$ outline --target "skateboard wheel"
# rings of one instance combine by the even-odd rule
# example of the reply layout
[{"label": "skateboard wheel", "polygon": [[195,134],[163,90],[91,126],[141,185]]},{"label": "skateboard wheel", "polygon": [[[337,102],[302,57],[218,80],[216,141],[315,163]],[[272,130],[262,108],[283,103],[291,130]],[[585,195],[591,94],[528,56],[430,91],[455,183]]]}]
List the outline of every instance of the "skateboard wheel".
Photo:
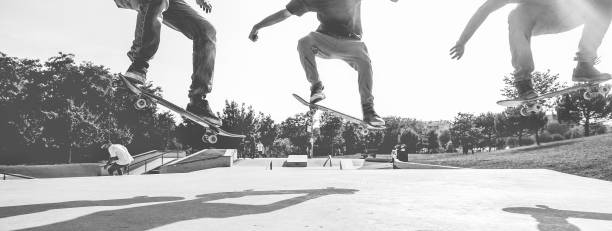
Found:
[{"label": "skateboard wheel", "polygon": [[134,106],[137,110],[141,110],[147,107],[148,102],[144,98],[140,98],[135,102]]},{"label": "skateboard wheel", "polygon": [[364,128],[362,128],[361,130],[360,128],[360,132],[363,136],[367,136],[368,135],[370,131],[368,129]]},{"label": "skateboard wheel", "polygon": [[533,112],[538,113],[539,113],[544,111],[542,105],[538,104],[534,106],[534,108]]},{"label": "skateboard wheel", "polygon": [[611,88],[611,86],[609,85],[606,85],[602,86],[600,90],[602,90],[599,92],[601,92],[603,96],[605,96],[610,92]]},{"label": "skateboard wheel", "polygon": [[590,93],[592,92],[587,91],[583,94],[583,98],[587,100],[590,100],[594,98],[594,96]]},{"label": "skateboard wheel", "polygon": [[522,107],[520,110],[520,114],[523,116],[528,116],[529,114],[529,108],[525,107]]},{"label": "skateboard wheel", "polygon": [[204,135],[203,137],[202,135],[202,140],[204,143],[213,144],[217,143],[218,139],[217,135]]}]

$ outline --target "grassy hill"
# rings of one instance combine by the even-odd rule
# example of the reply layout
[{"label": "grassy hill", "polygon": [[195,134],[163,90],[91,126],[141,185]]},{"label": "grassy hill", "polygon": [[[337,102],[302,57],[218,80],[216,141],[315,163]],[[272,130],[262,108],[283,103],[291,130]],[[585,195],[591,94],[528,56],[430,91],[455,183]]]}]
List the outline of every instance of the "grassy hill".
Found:
[{"label": "grassy hill", "polygon": [[411,154],[408,159],[412,162],[454,166],[458,167],[473,168],[500,169],[521,169],[544,168],[571,174],[605,180],[612,181],[612,134],[607,134],[591,137],[547,143],[540,146],[528,146],[493,152],[484,152],[466,155],[456,153],[427,155]]}]

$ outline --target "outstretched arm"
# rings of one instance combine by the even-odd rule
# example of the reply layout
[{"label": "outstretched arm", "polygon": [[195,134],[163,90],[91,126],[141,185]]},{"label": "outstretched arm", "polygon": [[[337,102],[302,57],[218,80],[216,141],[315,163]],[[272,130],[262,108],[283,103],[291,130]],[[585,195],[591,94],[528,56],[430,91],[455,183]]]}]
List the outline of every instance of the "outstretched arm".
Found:
[{"label": "outstretched arm", "polygon": [[451,58],[459,60],[464,54],[465,45],[485,20],[488,16],[488,15],[506,5],[509,3],[509,0],[487,0],[477,11],[472,17],[469,21],[456,44],[450,51],[450,55],[453,57]]},{"label": "outstretched arm", "polygon": [[253,42],[257,41],[258,37],[258,31],[263,28],[276,24],[283,21],[288,18],[292,15],[287,9],[283,9],[283,10],[277,12],[267,17],[260,22],[254,25],[249,35],[249,39],[253,41]]}]

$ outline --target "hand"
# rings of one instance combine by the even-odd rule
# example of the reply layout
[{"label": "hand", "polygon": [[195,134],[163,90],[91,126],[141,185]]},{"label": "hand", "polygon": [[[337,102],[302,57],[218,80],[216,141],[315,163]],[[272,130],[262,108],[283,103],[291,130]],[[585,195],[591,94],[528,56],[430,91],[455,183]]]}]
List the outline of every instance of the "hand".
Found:
[{"label": "hand", "polygon": [[249,35],[249,39],[254,42],[256,42],[258,39],[258,30],[256,26],[254,26],[251,31]]},{"label": "hand", "polygon": [[450,51],[451,59],[457,59],[457,60],[461,59],[463,55],[465,50],[465,45],[463,44],[459,44],[458,42]]},{"label": "hand", "polygon": [[211,13],[212,9],[212,6],[208,0],[196,0],[196,3],[202,8],[205,13]]}]

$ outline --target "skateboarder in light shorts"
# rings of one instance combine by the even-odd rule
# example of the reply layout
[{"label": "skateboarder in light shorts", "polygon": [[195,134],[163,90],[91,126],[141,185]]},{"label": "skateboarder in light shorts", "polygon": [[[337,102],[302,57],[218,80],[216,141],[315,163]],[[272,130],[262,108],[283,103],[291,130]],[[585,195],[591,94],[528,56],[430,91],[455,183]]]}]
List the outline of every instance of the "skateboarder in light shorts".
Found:
[{"label": "skateboarder in light shorts", "polygon": [[597,62],[597,51],[609,27],[612,16],[612,0],[487,0],[471,18],[456,44],[452,49],[450,53],[453,59],[460,59],[464,53],[465,45],[489,14],[510,3],[517,3],[516,7],[508,16],[510,46],[512,58],[512,64],[514,68],[515,86],[519,94],[519,99],[525,100],[537,97],[531,80],[534,69],[534,63],[530,46],[531,36],[562,33],[584,25],[582,36],[575,59],[577,65],[573,72],[572,81],[586,82],[609,79],[610,75],[597,70],[594,66]]},{"label": "skateboarder in light shorts", "polygon": [[[205,96],[211,92],[216,50],[216,31],[212,25],[183,0],[115,0],[116,5],[121,8],[132,9],[138,11],[135,34],[135,38],[128,56],[132,62],[124,76],[136,84],[143,84],[146,80],[146,76],[150,61],[156,52],[160,43],[161,22],[180,32],[193,41],[193,73],[191,77],[192,81],[189,92],[190,101],[186,109],[206,119],[213,124],[221,125],[221,121],[212,111]],[[207,13],[211,13],[212,7],[208,0],[196,0],[197,4]]]},{"label": "skateboarder in light shorts", "polygon": [[[317,17],[321,24],[317,30],[299,40],[298,45],[298,51],[301,63],[305,71],[307,79],[311,85],[311,92],[310,103],[316,103],[324,99],[323,86],[317,70],[315,57],[330,59],[340,59],[346,62],[358,72],[358,80],[364,121],[374,126],[385,126],[385,121],[375,112],[372,91],[372,67],[366,45],[361,41],[362,33],[360,14],[361,0],[291,0],[284,9],[267,17],[253,27],[249,37],[253,41],[257,41],[259,30],[283,21],[293,15],[301,16],[308,12],[317,12]],[[398,0],[390,0],[396,2]]]}]

